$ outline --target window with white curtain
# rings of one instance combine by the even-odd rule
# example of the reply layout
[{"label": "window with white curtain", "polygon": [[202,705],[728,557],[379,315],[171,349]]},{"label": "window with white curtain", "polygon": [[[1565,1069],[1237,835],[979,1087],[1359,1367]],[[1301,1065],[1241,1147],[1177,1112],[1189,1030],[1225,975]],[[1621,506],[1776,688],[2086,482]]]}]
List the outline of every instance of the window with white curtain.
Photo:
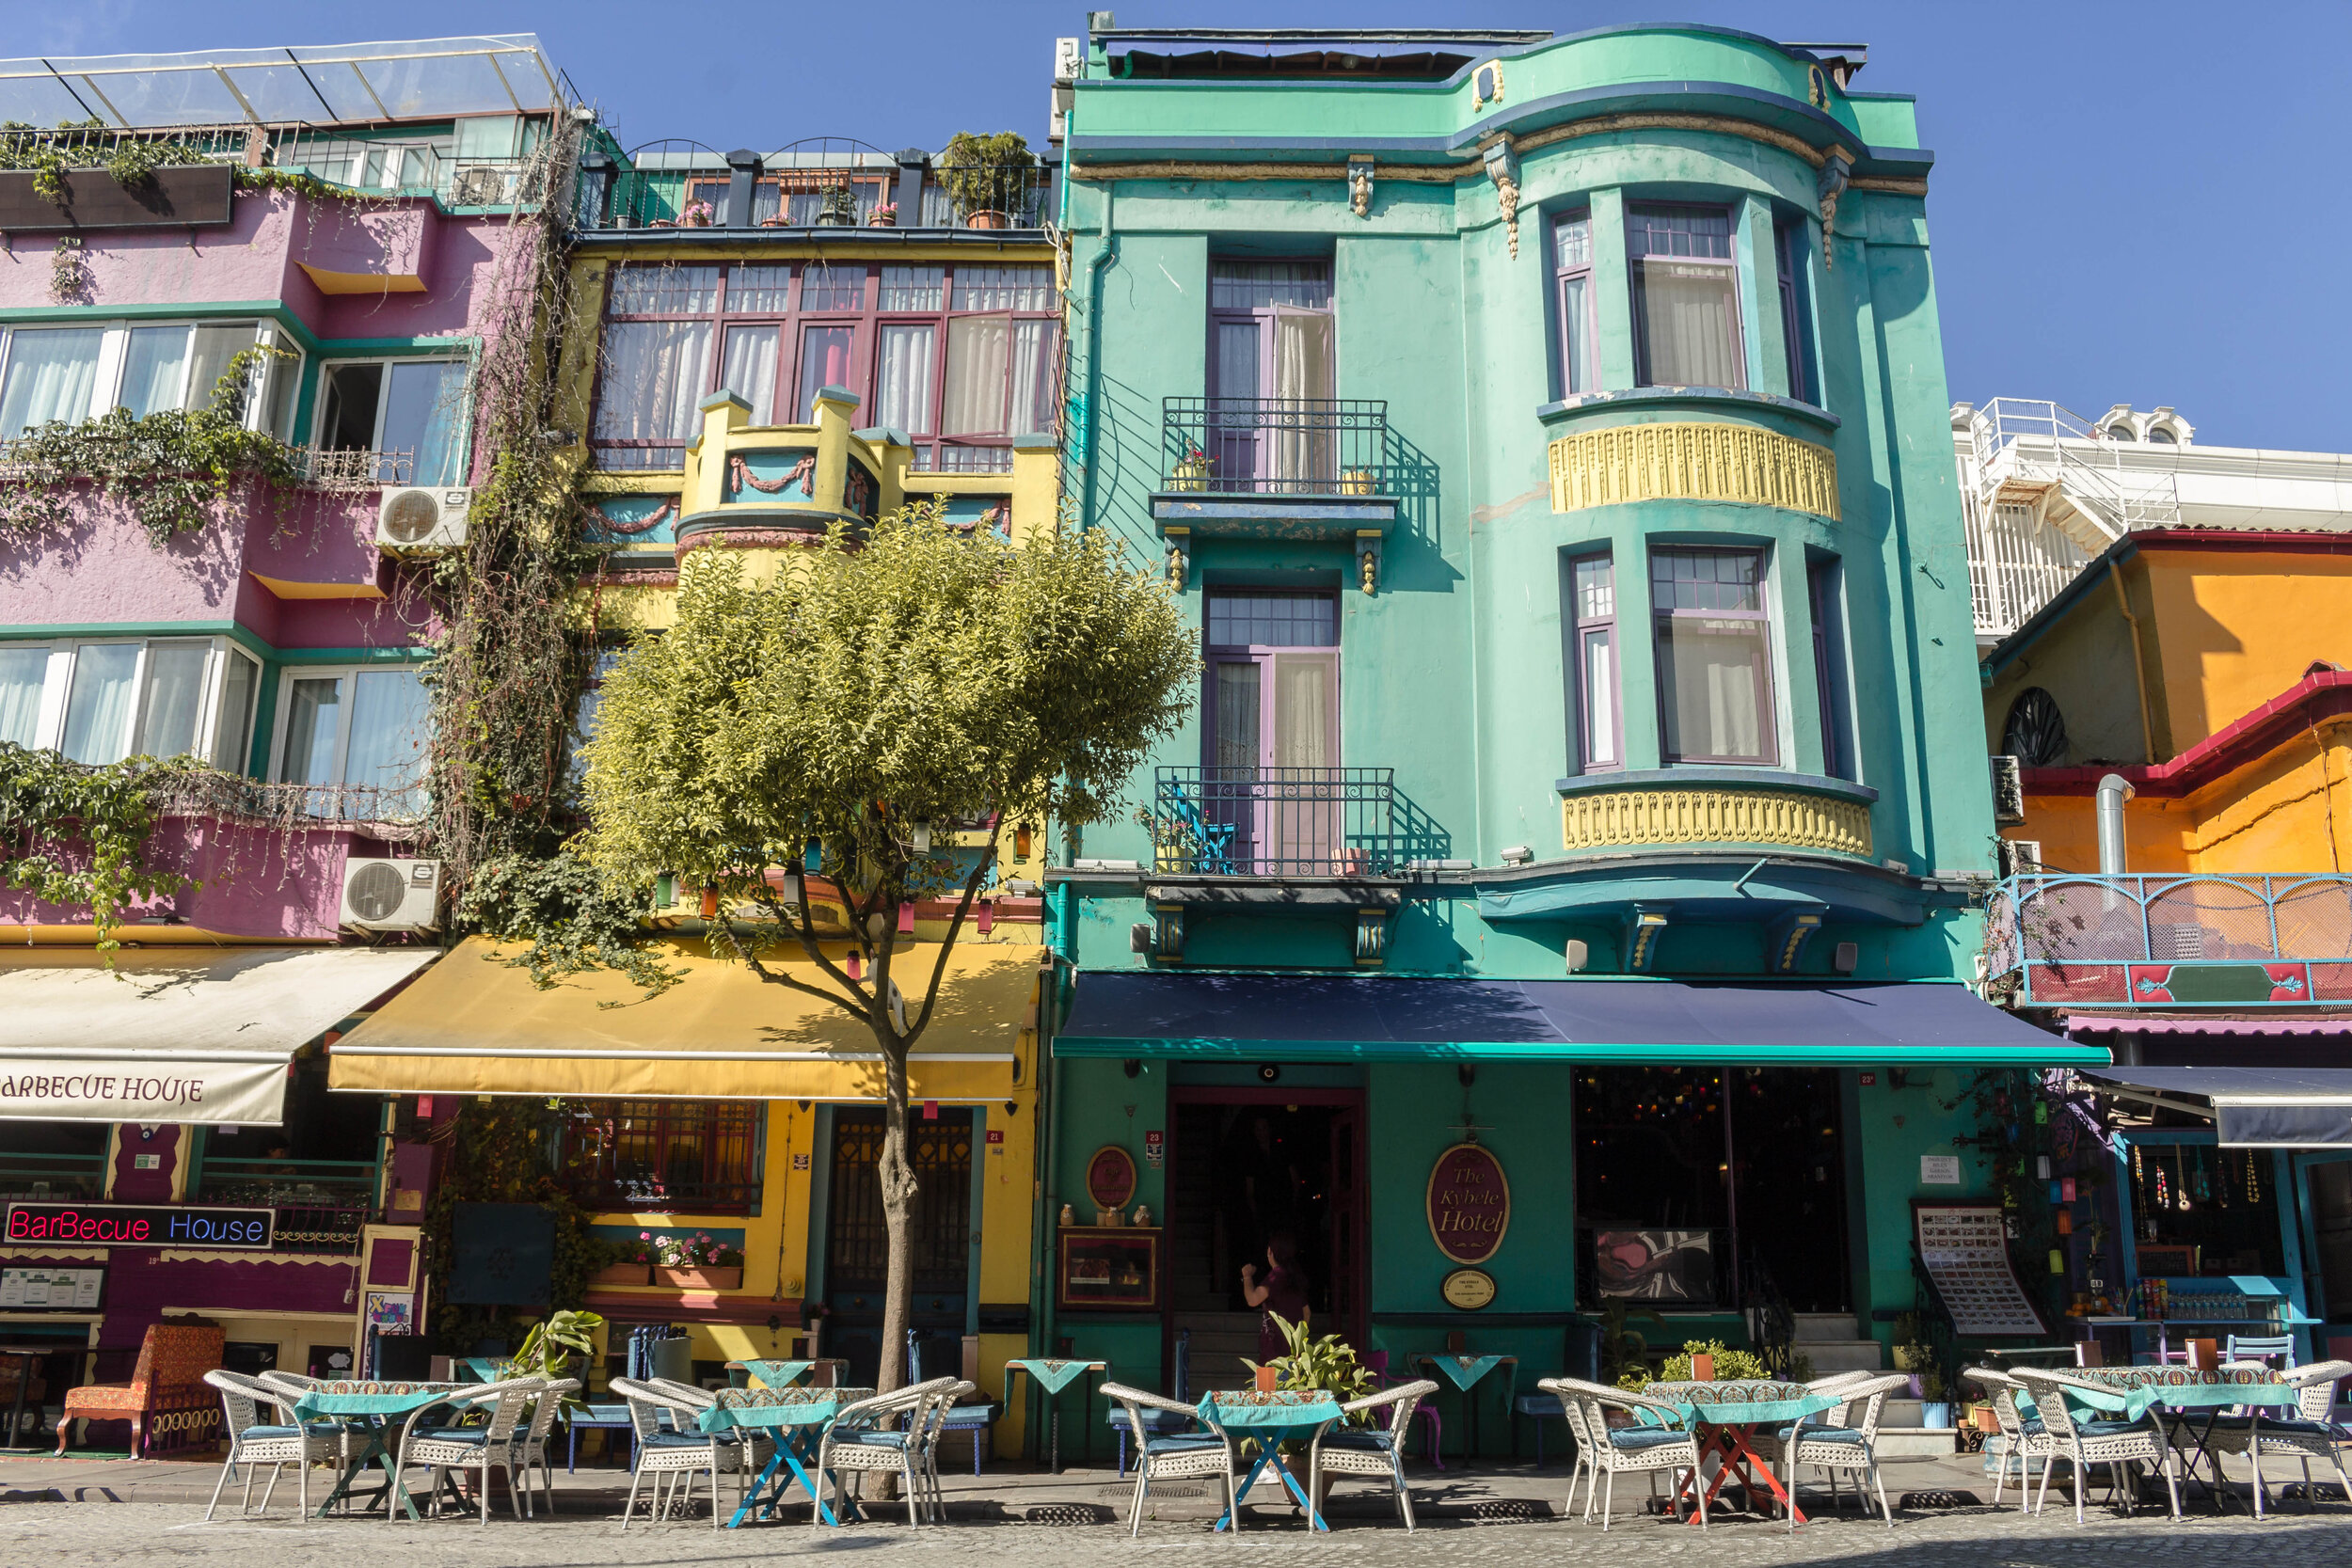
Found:
[{"label": "window with white curtain", "polygon": [[323,794],[310,807],[315,815],[338,815],[325,791],[337,786],[367,787],[386,792],[375,801],[345,801],[340,815],[407,817],[421,814],[429,736],[429,695],[417,670],[405,666],[333,669],[292,668],[281,677],[275,778],[282,782],[318,786]]},{"label": "window with white curtain", "polygon": [[1571,564],[1572,623],[1572,681],[1581,767],[1589,773],[1622,767],[1613,569],[1613,557],[1606,552],[1577,557]]},{"label": "window with white curtain", "polygon": [[330,362],[323,369],[316,444],[323,450],[373,451],[378,454],[377,483],[391,484],[452,485],[465,482],[467,466],[469,366],[463,358],[401,359]]},{"label": "window with white curtain", "polygon": [[1628,252],[1632,279],[1638,383],[1644,385],[1742,388],[1746,386],[1730,214],[1726,208],[1632,204],[1626,211]]},{"label": "window with white curtain", "polygon": [[1763,551],[1749,549],[1657,548],[1649,558],[1662,757],[1667,763],[1713,762],[1776,766],[1777,752],[1772,687],[1771,636]]},{"label": "window with white curtain", "polygon": [[[141,418],[160,412],[211,407],[221,378],[237,354],[257,346],[282,346],[285,335],[272,323],[246,321],[151,324],[114,323],[65,327],[21,327],[0,330],[0,436],[12,436],[50,420],[77,423],[119,406]],[[284,356],[265,356],[233,390],[225,410],[249,427],[292,439],[288,426],[300,371],[299,356],[289,348]]]},{"label": "window with white curtain", "polygon": [[242,771],[260,670],[256,660],[224,638],[150,638],[123,637],[0,643],[0,742],[56,750],[72,761],[100,766],[141,754],[161,757],[194,754],[230,771]]},{"label": "window with white curtain", "polygon": [[1597,341],[1590,211],[1580,209],[1561,215],[1554,223],[1553,242],[1562,393],[1565,398],[1591,391],[1597,387]]},{"label": "window with white curtain", "polygon": [[1013,437],[1053,430],[1059,411],[1060,300],[1051,265],[1024,262],[903,265],[834,261],[690,267],[628,266],[616,269],[608,292],[602,371],[590,437],[598,468],[675,468],[699,427],[699,401],[723,386],[752,402],[756,423],[801,424],[811,420],[813,395],[825,386],[844,386],[860,399],[858,423],[899,429],[916,443],[917,470],[999,471],[1009,467]]}]

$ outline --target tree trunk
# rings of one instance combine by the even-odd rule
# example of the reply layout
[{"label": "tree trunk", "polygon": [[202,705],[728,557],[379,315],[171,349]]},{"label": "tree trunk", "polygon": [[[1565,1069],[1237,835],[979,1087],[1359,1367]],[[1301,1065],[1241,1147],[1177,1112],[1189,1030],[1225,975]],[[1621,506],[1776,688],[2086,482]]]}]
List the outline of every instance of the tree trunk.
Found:
[{"label": "tree trunk", "polygon": [[887,1392],[906,1384],[907,1338],[911,1320],[912,1269],[911,1209],[917,1183],[907,1157],[908,1072],[903,1043],[887,1050],[885,1127],[878,1171],[887,1238],[887,1261],[878,1390]]}]

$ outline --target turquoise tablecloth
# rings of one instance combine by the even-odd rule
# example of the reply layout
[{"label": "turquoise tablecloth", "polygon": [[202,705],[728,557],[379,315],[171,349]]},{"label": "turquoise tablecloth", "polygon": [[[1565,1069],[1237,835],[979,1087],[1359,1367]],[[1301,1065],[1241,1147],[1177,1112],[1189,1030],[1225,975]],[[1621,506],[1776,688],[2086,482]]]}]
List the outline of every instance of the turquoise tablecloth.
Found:
[{"label": "turquoise tablecloth", "polygon": [[[2298,1395],[2293,1388],[2250,1370],[2202,1370],[2170,1366],[2072,1370],[2072,1375],[2103,1386],[2096,1388],[2061,1385],[2070,1409],[2139,1418],[2156,1405],[2177,1410],[2221,1408],[2247,1405],[2269,1408],[2296,1406]],[[2021,1394],[2017,1402],[2022,1415],[2032,1413],[2031,1399]]]},{"label": "turquoise tablecloth", "polygon": [[875,1396],[870,1388],[787,1388],[717,1390],[718,1403],[696,1416],[696,1427],[705,1433],[730,1430],[818,1427],[831,1424],[844,1408]]},{"label": "turquoise tablecloth", "polygon": [[1435,1368],[1463,1391],[1467,1391],[1506,1358],[1498,1354],[1478,1355],[1450,1354],[1425,1355],[1420,1358],[1422,1364]]},{"label": "turquoise tablecloth", "polygon": [[747,1359],[743,1364],[747,1370],[770,1388],[779,1389],[797,1384],[815,1365],[814,1360],[783,1360]]},{"label": "turquoise tablecloth", "polygon": [[1337,1400],[1326,1393],[1295,1390],[1275,1392],[1235,1391],[1214,1392],[1202,1398],[1198,1408],[1201,1421],[1215,1429],[1247,1429],[1249,1435],[1280,1435],[1294,1431],[1303,1433],[1340,1419],[1341,1412]]},{"label": "turquoise tablecloth", "polygon": [[[1752,1382],[1709,1383],[1683,1382],[1649,1384],[1644,1392],[1674,1403],[1685,1425],[1788,1425],[1851,1402],[1836,1394],[1816,1392],[1800,1384]],[[1645,1424],[1662,1425],[1658,1411],[1645,1408],[1638,1413]]]},{"label": "turquoise tablecloth", "polygon": [[1097,1370],[1100,1364],[1092,1361],[1073,1359],[1012,1359],[1006,1363],[1009,1371],[1015,1368],[1022,1369],[1048,1397],[1057,1394],[1088,1371]]},{"label": "turquoise tablecloth", "polygon": [[306,1391],[294,1405],[298,1419],[304,1421],[340,1418],[405,1415],[430,1404],[445,1402],[465,1402],[480,1394],[483,1385],[384,1383],[332,1386]]}]

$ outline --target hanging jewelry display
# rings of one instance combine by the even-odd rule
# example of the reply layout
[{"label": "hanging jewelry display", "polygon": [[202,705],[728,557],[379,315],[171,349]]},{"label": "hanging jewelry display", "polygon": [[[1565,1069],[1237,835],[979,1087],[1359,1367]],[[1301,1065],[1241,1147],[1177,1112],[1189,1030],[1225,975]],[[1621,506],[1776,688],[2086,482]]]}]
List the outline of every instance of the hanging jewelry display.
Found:
[{"label": "hanging jewelry display", "polygon": [[2191,1206],[2188,1180],[2187,1164],[2188,1149],[2184,1146],[2176,1146],[2175,1178],[2178,1190],[2178,1207],[2180,1212],[2188,1212]]},{"label": "hanging jewelry display", "polygon": [[2249,1204],[2258,1204],[2260,1200],[2259,1176],[2254,1153],[2250,1149],[2246,1155],[2246,1186]]},{"label": "hanging jewelry display", "polygon": [[2194,1190],[2197,1200],[2210,1202],[2214,1196],[2212,1183],[2201,1148],[2194,1150]]}]

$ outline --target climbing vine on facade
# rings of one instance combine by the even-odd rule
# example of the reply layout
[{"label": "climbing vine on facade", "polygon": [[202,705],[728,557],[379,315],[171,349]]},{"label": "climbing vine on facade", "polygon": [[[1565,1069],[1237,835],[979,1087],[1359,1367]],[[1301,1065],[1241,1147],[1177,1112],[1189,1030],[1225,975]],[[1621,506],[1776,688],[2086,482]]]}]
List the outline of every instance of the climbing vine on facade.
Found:
[{"label": "climbing vine on facade", "polygon": [[0,479],[0,527],[61,529],[73,521],[80,482],[95,482],[105,494],[126,503],[154,545],[206,526],[240,482],[253,481],[277,492],[282,508],[303,478],[299,453],[269,433],[245,428],[244,408],[253,372],[263,356],[284,352],[258,345],[232,356],[203,408],[161,410],[140,417],[122,407],[80,422],[52,421],[31,428],[8,447],[6,476]]},{"label": "climbing vine on facade", "polygon": [[471,1203],[534,1203],[551,1213],[553,1231],[550,1311],[580,1307],[590,1275],[614,1259],[619,1249],[595,1237],[589,1211],[573,1198],[561,1161],[559,1103],[517,1096],[462,1101],[456,1117],[435,1127],[430,1137],[446,1150],[425,1222],[425,1268],[436,1339],[449,1353],[466,1354],[485,1338],[515,1345],[532,1322],[548,1314],[535,1308],[510,1316],[496,1307],[453,1304],[450,1297],[454,1216],[458,1205]]},{"label": "climbing vine on facade", "polygon": [[159,792],[198,767],[191,758],[162,761],[141,756],[96,767],[73,763],[53,752],[0,743],[0,879],[53,906],[90,909],[101,952],[111,953],[120,946],[116,934],[129,907],[143,900],[170,896],[193,885],[185,877],[151,865],[145,854]]}]

